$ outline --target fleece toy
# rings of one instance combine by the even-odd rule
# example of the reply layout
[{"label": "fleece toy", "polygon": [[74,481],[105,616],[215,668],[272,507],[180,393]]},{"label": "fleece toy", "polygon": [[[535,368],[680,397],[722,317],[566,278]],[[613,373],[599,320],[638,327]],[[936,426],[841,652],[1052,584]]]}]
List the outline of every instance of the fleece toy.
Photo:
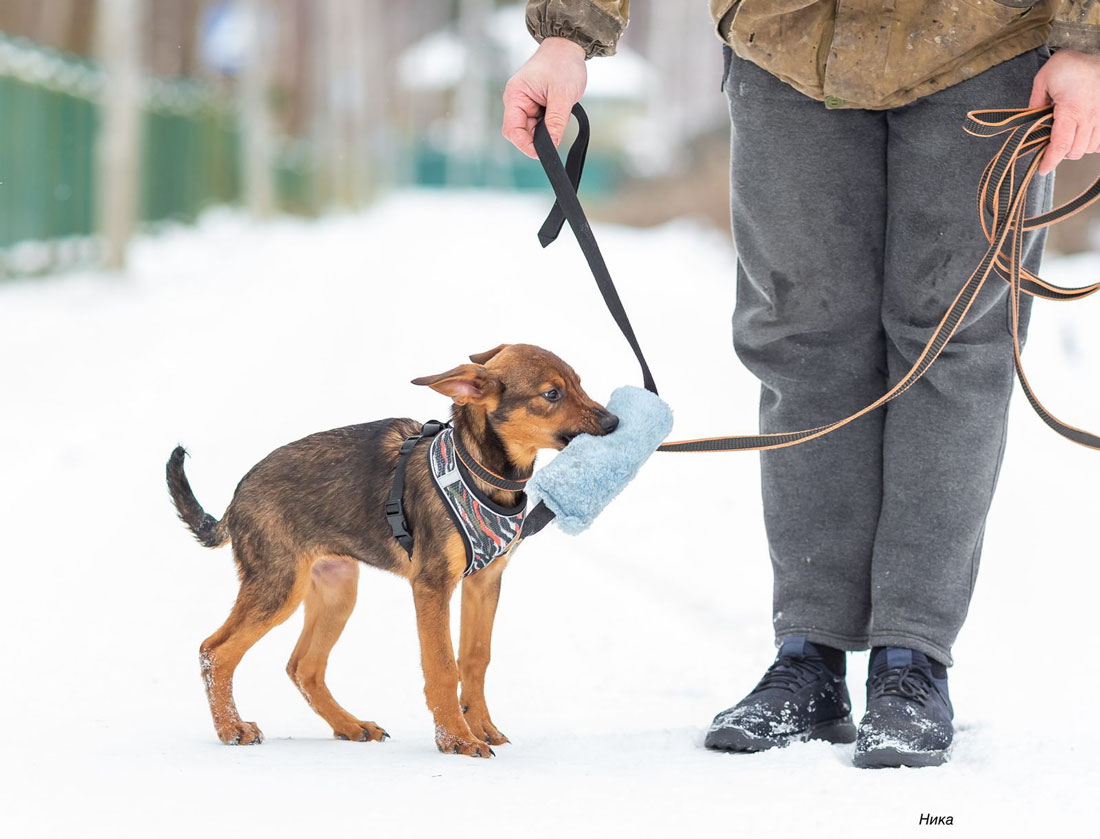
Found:
[{"label": "fleece toy", "polygon": [[[553,517],[564,532],[574,535],[586,529],[596,517],[622,490],[671,431],[673,419],[670,407],[654,393],[638,387],[622,386],[614,391],[605,407],[619,418],[619,425],[613,433],[605,436],[578,435],[549,464],[536,472],[528,484],[527,491],[533,507],[524,523],[523,534],[527,536],[540,529]],[[549,512],[538,513],[540,507]]]}]

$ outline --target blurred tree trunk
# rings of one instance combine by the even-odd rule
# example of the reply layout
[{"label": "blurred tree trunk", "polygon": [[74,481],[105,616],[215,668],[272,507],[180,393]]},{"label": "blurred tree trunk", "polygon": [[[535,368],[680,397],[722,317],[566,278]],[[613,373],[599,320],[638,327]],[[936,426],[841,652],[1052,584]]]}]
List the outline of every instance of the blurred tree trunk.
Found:
[{"label": "blurred tree trunk", "polygon": [[316,208],[321,211],[334,204],[342,203],[341,173],[342,169],[338,107],[334,91],[335,81],[334,76],[339,65],[336,55],[339,38],[338,7],[340,0],[317,0],[314,9],[313,29],[314,81],[314,107],[312,125],[314,153],[316,157],[315,198]]},{"label": "blurred tree trunk", "polygon": [[392,81],[393,61],[389,60],[389,51],[393,49],[394,34],[389,25],[393,17],[386,15],[387,0],[366,0],[366,17],[364,23],[365,53],[365,63],[361,69],[365,76],[364,131],[363,137],[365,158],[371,169],[368,173],[370,191],[377,189],[385,172],[391,171],[395,164],[387,112],[388,95]]},{"label": "blurred tree trunk", "polygon": [[330,206],[354,207],[364,204],[368,193],[366,79],[368,67],[367,48],[367,16],[363,0],[320,0],[315,8],[318,20],[315,29],[315,94],[313,128],[314,147],[318,158],[318,209]]},{"label": "blurred tree trunk", "polygon": [[489,17],[493,8],[493,0],[460,0],[458,26],[460,39],[464,47],[466,61],[465,72],[456,93],[456,108],[452,123],[455,154],[451,158],[460,160],[459,171],[447,171],[448,182],[454,185],[469,186],[477,180],[477,174],[472,167],[486,155],[490,133],[489,72],[488,62],[490,53],[488,38]]},{"label": "blurred tree trunk", "polygon": [[97,143],[97,223],[105,244],[104,263],[109,268],[116,269],[124,266],[126,248],[137,222],[140,157],[140,36],[142,29],[142,2],[138,0],[99,0],[96,31],[97,52],[106,76]]},{"label": "blurred tree trunk", "polygon": [[345,14],[346,62],[344,70],[344,85],[347,97],[345,118],[343,128],[351,206],[358,207],[366,204],[370,191],[369,150],[369,121],[367,89],[371,82],[367,79],[368,67],[368,0],[350,0],[346,3]]},{"label": "blurred tree trunk", "polygon": [[241,78],[242,167],[245,204],[250,214],[257,218],[269,218],[275,211],[274,157],[275,145],[270,96],[270,57],[273,53],[272,37],[274,30],[263,0],[242,0],[248,22],[248,52]]}]

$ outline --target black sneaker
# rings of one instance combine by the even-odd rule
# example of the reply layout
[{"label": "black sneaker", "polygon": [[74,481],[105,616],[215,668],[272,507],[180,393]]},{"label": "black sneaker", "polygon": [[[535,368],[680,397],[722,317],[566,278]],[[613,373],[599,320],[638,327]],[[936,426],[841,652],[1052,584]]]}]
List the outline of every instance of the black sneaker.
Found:
[{"label": "black sneaker", "polygon": [[[855,767],[867,768],[936,766],[947,760],[953,737],[953,710],[948,693],[946,671],[939,663],[934,665],[923,653],[901,647],[885,647],[876,651],[871,660],[867,685],[868,694],[866,714],[860,722],[854,760]],[[943,675],[940,679],[933,667]]]},{"label": "black sneaker", "polygon": [[[774,663],[751,693],[739,703],[716,716],[705,739],[705,748],[724,751],[753,752],[787,745],[792,742],[818,739],[836,743],[852,743],[857,734],[850,715],[851,704],[844,678],[831,670],[817,647],[802,636],[784,640]],[[841,670],[843,659],[838,650],[838,666]]]}]

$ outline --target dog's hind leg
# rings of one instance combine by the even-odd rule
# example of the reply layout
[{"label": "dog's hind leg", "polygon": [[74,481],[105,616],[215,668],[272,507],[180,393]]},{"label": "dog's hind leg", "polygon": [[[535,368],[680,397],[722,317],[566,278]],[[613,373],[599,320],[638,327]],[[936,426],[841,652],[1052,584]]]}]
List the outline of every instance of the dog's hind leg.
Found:
[{"label": "dog's hind leg", "polygon": [[200,663],[214,725],[220,740],[229,745],[261,743],[264,737],[256,723],[242,721],[235,705],[232,684],[235,669],[246,652],[269,631],[286,620],[302,601],[309,575],[300,573],[285,584],[285,593],[272,604],[273,592],[270,580],[262,587],[256,582],[244,582],[230,616],[218,630],[203,642],[200,648]]},{"label": "dog's hind leg", "polygon": [[492,565],[464,579],[462,585],[460,649],[458,663],[461,681],[461,705],[467,722],[474,736],[493,745],[499,745],[510,741],[495,727],[490,717],[484,693],[485,674],[490,661],[492,628],[500,592],[501,576],[507,561],[506,557],[494,561]]},{"label": "dog's hind leg", "polygon": [[387,733],[375,723],[357,719],[336,702],[326,685],[325,676],[330,651],[340,636],[356,602],[359,564],[354,558],[321,558],[313,564],[310,575],[311,581],[305,597],[305,625],[287,666],[287,673],[311,707],[333,728],[334,736],[340,739],[359,741],[378,741],[388,738]]}]

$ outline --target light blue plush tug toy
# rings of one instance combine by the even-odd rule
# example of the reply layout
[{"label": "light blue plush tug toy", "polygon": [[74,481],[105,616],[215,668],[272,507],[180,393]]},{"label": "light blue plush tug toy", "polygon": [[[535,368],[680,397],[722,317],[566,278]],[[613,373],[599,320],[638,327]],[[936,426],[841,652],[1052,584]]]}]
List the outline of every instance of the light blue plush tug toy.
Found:
[{"label": "light blue plush tug toy", "polygon": [[540,503],[553,515],[562,530],[573,535],[583,532],[634,477],[645,462],[671,431],[673,420],[671,408],[655,394],[638,387],[624,386],[616,389],[607,403],[606,408],[619,418],[619,425],[613,433],[605,436],[578,435],[549,464],[536,472],[526,487],[532,507],[524,526],[524,536],[530,535],[542,527],[550,517],[535,513]]}]

